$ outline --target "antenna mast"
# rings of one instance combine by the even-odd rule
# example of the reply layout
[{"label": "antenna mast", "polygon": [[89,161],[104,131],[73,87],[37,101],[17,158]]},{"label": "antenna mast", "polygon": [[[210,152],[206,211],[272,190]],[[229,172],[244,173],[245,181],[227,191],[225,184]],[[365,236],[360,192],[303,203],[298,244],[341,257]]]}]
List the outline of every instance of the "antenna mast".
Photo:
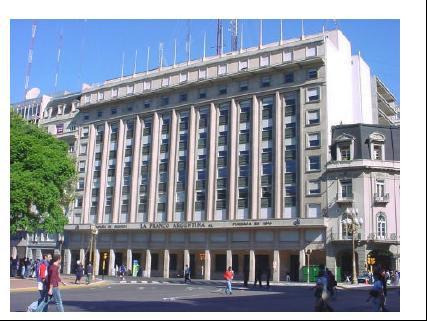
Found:
[{"label": "antenna mast", "polygon": [[55,78],[54,88],[54,92],[56,92],[57,88],[59,74],[60,60],[62,47],[63,39],[63,31],[61,27],[59,38],[59,42],[57,56],[57,62]]},{"label": "antenna mast", "polygon": [[217,55],[221,55],[223,50],[223,28],[222,21],[223,20],[219,19],[217,21],[217,49],[216,53]]},{"label": "antenna mast", "polygon": [[33,53],[35,40],[37,27],[37,22],[35,19],[32,24],[32,33],[29,50],[28,55],[28,61],[26,73],[25,77],[24,92],[24,100],[28,90],[30,77],[32,64]]},{"label": "antenna mast", "polygon": [[232,19],[231,22],[231,51],[233,52],[238,50],[238,20],[236,19]]}]

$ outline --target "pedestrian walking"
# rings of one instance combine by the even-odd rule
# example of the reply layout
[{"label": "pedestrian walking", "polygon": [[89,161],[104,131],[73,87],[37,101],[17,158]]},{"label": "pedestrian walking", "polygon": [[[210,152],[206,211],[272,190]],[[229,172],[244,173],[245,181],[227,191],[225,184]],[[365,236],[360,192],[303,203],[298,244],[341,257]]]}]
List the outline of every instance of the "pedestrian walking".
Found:
[{"label": "pedestrian walking", "polygon": [[286,282],[290,282],[291,280],[291,278],[289,273],[290,272],[286,273],[286,277],[285,278]]},{"label": "pedestrian walking", "polygon": [[335,299],[336,295],[336,289],[337,283],[334,274],[328,269],[326,269],[327,275],[327,283],[328,281],[327,289],[331,298],[331,299]]},{"label": "pedestrian walking", "polygon": [[22,279],[25,279],[25,260],[23,257],[20,262],[20,275]]},{"label": "pedestrian walking", "polygon": [[122,265],[120,265],[119,269],[118,273],[119,271],[119,276],[121,280],[124,280],[126,269],[126,268],[123,263]]},{"label": "pedestrian walking", "polygon": [[92,278],[93,268],[91,263],[89,263],[86,268],[86,284],[90,284]]},{"label": "pedestrian walking", "polygon": [[387,299],[387,290],[388,282],[387,273],[383,268],[380,273],[380,274],[379,278],[382,283],[383,287],[383,299],[381,302],[381,307],[382,311],[387,311],[387,308],[385,307]]},{"label": "pedestrian walking", "polygon": [[60,277],[59,269],[61,262],[61,257],[59,254],[55,254],[52,259],[51,264],[48,271],[48,295],[53,297],[55,301],[56,307],[58,312],[64,312],[61,294],[59,288],[59,283],[65,285],[67,284],[62,281]]},{"label": "pedestrian walking", "polygon": [[184,271],[184,283],[187,283],[188,280],[191,284],[191,268],[187,265],[186,264]]},{"label": "pedestrian walking", "polygon": [[256,270],[255,277],[255,278],[254,286],[255,288],[258,281],[260,287],[262,287],[262,270],[259,266]]},{"label": "pedestrian walking", "polygon": [[39,305],[43,302],[44,302],[44,306],[42,310],[43,312],[47,312],[48,306],[47,301],[48,303],[48,271],[49,267],[48,256],[44,254],[42,261],[40,261],[36,268],[37,285],[40,296],[39,300],[38,301],[38,305]]},{"label": "pedestrian walking", "polygon": [[268,266],[266,269],[266,285],[267,289],[270,289],[270,284],[271,270]]},{"label": "pedestrian walking", "polygon": [[226,270],[224,274],[224,278],[226,281],[226,285],[225,294],[227,294],[231,295],[232,293],[232,283],[231,283],[234,277],[234,271],[233,271],[231,266],[229,266],[227,270]]},{"label": "pedestrian walking", "polygon": [[384,298],[385,300],[384,293],[383,283],[381,280],[381,276],[380,272],[376,271],[374,274],[374,278],[375,280],[373,284],[372,288],[369,292],[369,296],[366,302],[368,302],[372,301],[373,307],[373,311],[376,312],[385,311],[383,310],[384,302]]},{"label": "pedestrian walking", "polygon": [[315,303],[315,312],[333,312],[332,308],[329,304],[329,295],[327,289],[328,283],[327,278],[327,274],[323,267],[321,267],[319,273],[317,280],[316,281],[316,285],[311,289],[314,289]]},{"label": "pedestrian walking", "polygon": [[84,270],[83,266],[80,261],[77,261],[77,264],[75,270],[75,274],[76,278],[75,280],[75,284],[80,284],[81,276],[82,278]]}]

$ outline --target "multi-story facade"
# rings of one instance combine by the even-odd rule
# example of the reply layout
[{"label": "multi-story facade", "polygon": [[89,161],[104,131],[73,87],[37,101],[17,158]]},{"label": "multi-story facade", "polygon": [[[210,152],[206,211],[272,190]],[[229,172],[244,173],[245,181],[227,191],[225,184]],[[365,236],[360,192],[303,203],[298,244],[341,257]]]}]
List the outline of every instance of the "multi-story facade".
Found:
[{"label": "multi-story facade", "polygon": [[[64,250],[65,272],[70,272],[72,262],[78,260],[87,261],[85,254],[89,244],[91,226],[96,226],[99,231],[95,256],[95,274],[112,274],[115,265],[125,263],[129,267],[133,260],[139,260],[147,276],[172,277],[181,273],[185,264],[191,265],[195,277],[208,279],[221,277],[226,266],[232,266],[238,278],[246,268],[252,281],[257,267],[271,267],[273,280],[278,281],[288,272],[293,280],[301,278],[301,267],[306,265],[306,254],[310,252],[310,264],[337,264],[329,258],[336,252],[328,246],[330,226],[336,222],[328,216],[327,182],[323,179],[327,162],[331,160],[329,147],[332,141],[330,129],[334,125],[361,122],[371,124],[377,122],[369,68],[360,55],[352,56],[350,42],[337,30],[212,57],[107,81],[103,84],[82,90],[77,113],[71,116],[76,132],[71,134],[79,172],[77,199],[68,214],[70,224],[66,226]],[[44,121],[52,133],[64,120],[53,120],[48,110]]]},{"label": "multi-story facade", "polygon": [[354,124],[334,126],[332,130],[332,143],[331,147],[332,159],[328,164],[324,177],[328,185],[327,195],[328,203],[328,213],[330,229],[327,235],[329,251],[336,253],[328,258],[330,267],[340,266],[343,274],[351,275],[352,231],[347,228],[345,221],[347,208],[357,208],[363,223],[355,236],[356,242],[355,251],[357,255],[357,271],[363,271],[369,268],[367,260],[368,256],[374,258],[377,263],[388,269],[400,270],[400,127],[392,125],[377,125]]}]

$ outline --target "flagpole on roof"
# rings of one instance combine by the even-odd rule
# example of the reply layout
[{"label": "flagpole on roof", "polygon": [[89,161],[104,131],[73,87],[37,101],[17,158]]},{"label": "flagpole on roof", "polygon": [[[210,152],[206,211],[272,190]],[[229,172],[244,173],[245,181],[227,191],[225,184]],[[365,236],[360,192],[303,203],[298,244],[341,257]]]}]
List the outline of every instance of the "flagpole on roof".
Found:
[{"label": "flagpole on roof", "polygon": [[125,54],[123,51],[122,56],[122,60],[121,75],[121,79],[123,79],[124,73],[124,64]]},{"label": "flagpole on roof", "polygon": [[177,43],[175,38],[174,40],[174,55],[173,64],[174,68],[176,64],[176,53]]},{"label": "flagpole on roof", "polygon": [[150,51],[150,47],[148,47],[147,50],[147,57],[146,68],[146,72],[148,75],[149,65]]},{"label": "flagpole on roof", "polygon": [[205,60],[206,56],[206,31],[204,34],[203,52],[203,60]]},{"label": "flagpole on roof", "polygon": [[137,57],[138,51],[136,48],[135,57],[134,66],[134,70],[133,74],[135,77],[137,65]]}]

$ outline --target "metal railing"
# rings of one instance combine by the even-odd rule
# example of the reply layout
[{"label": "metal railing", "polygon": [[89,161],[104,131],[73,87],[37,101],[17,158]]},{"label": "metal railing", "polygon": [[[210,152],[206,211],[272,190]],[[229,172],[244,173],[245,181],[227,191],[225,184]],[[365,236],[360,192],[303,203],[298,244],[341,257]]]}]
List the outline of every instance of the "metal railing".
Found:
[{"label": "metal railing", "polygon": [[337,202],[344,203],[349,202],[353,202],[354,198],[354,197],[353,193],[347,193],[343,194],[341,193],[337,193],[336,200],[337,198]]},{"label": "metal railing", "polygon": [[374,196],[374,202],[377,203],[388,203],[389,201],[389,193],[384,194],[380,193],[375,193]]}]

